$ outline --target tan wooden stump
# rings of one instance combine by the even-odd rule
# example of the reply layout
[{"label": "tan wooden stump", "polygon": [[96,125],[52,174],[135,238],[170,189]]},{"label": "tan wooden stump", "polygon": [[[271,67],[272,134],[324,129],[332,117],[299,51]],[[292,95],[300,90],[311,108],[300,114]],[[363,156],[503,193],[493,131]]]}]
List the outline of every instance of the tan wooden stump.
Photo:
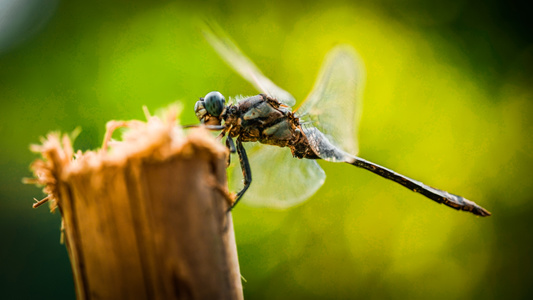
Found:
[{"label": "tan wooden stump", "polygon": [[[42,154],[43,158],[34,162],[32,167],[37,179],[27,181],[45,186],[52,209],[58,207],[63,220],[65,243],[70,257],[78,299],[242,299],[242,288],[231,216],[226,211],[231,200],[226,189],[226,149],[204,129],[193,129],[186,136],[179,127],[174,126],[175,118],[170,113],[167,122],[155,117],[149,117],[149,121],[109,122],[103,150],[74,154],[69,137],[50,134],[39,146],[32,146],[33,150]],[[115,127],[130,127],[122,142],[109,142]]]}]

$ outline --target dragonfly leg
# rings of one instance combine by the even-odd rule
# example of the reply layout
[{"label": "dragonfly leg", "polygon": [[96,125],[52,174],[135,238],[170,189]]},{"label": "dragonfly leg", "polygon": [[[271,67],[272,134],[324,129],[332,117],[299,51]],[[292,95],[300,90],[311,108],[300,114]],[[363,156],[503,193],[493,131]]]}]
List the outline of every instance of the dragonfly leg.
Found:
[{"label": "dragonfly leg", "polygon": [[230,152],[231,153],[235,153],[236,151],[235,144],[233,140],[229,135],[226,140],[226,145],[228,148]]},{"label": "dragonfly leg", "polygon": [[226,146],[228,149],[230,153],[228,156],[227,166],[229,166],[231,162],[231,154],[235,153],[236,151],[235,144],[233,140],[229,135],[226,139]]},{"label": "dragonfly leg", "polygon": [[190,125],[185,125],[181,127],[186,128],[192,128],[203,127],[209,130],[213,131],[217,131],[225,129],[225,126],[223,125],[211,125],[197,124],[194,124]]},{"label": "dragonfly leg", "polygon": [[236,149],[239,156],[242,171],[244,179],[244,186],[242,190],[238,192],[236,196],[235,201],[232,206],[228,210],[228,212],[232,210],[236,205],[249,187],[251,183],[252,179],[252,175],[250,166],[248,158],[245,149],[242,144],[239,137],[237,139],[236,144]]}]

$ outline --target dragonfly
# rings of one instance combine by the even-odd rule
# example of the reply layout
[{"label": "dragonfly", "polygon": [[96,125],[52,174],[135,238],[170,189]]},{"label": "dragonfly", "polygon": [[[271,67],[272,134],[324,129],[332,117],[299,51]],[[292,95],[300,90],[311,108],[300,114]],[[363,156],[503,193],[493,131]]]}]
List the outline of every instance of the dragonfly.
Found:
[{"label": "dragonfly", "polygon": [[[474,202],[457,195],[432,187],[357,156],[358,146],[356,135],[361,113],[362,90],[365,78],[362,62],[355,50],[349,45],[337,45],[327,54],[312,91],[298,108],[292,109],[296,102],[292,95],[272,82],[236,45],[227,35],[204,28],[204,37],[224,61],[261,93],[255,96],[231,98],[227,105],[224,95],[217,91],[212,91],[197,101],[194,108],[197,117],[203,126],[210,130],[220,131],[219,139],[226,137],[225,143],[231,154],[238,153],[242,176],[231,176],[234,187],[240,183],[242,187],[236,194],[230,212],[246,193],[246,201],[251,204],[270,207],[286,208],[300,203],[311,197],[324,183],[326,175],[316,160],[348,164],[367,170],[435,201],[457,210],[467,211],[479,216],[491,216],[490,212]],[[252,177],[251,166],[260,170]],[[258,184],[251,185],[253,177]]]}]

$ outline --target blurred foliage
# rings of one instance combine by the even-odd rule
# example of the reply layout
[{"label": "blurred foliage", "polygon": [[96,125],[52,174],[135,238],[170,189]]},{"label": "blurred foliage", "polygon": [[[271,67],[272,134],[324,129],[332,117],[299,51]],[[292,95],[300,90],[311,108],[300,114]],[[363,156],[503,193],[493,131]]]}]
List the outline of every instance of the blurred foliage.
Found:
[{"label": "blurred foliage", "polygon": [[32,198],[41,196],[37,188],[21,185],[21,178],[29,176],[28,165],[35,157],[27,147],[51,130],[69,132],[79,125],[83,129],[74,147],[85,150],[99,147],[108,119],[143,119],[142,104],[153,110],[179,100],[184,105],[183,124],[197,123],[192,109],[196,99],[215,89],[226,95],[255,94],[251,86],[231,71],[205,42],[197,28],[202,19],[215,19],[273,81],[303,100],[312,86],[323,57],[332,46],[342,42],[355,46],[365,62],[367,78],[359,137],[361,156],[429,184],[468,197],[490,210],[494,216],[483,219],[441,206],[370,173],[346,165],[321,163],[328,176],[325,185],[306,204],[284,211],[252,208],[240,204],[233,213],[246,299],[331,299],[376,298],[419,299],[525,298],[532,297],[532,215],[533,111],[533,44],[527,10],[516,3],[480,0],[436,2],[414,0],[346,1],[200,1],[193,3],[165,1],[26,1],[30,5],[41,5],[27,17],[32,23],[7,23],[10,1],[1,0],[0,9],[0,93],[3,107],[0,111],[1,161],[0,185],[1,291],[4,299],[73,299],[74,288],[66,250],[59,242],[60,217],[43,209],[31,210]]}]

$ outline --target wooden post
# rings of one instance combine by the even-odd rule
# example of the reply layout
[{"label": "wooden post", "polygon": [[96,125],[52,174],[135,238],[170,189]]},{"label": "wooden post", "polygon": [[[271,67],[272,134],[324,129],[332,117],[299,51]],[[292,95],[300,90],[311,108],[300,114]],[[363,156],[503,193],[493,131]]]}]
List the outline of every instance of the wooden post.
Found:
[{"label": "wooden post", "polygon": [[[33,150],[42,153],[44,159],[36,161],[32,166],[37,178],[32,182],[44,185],[52,208],[58,207],[62,216],[66,245],[71,261],[78,299],[242,299],[242,288],[231,216],[226,213],[231,198],[227,195],[225,170],[227,150],[204,129],[194,129],[186,137],[179,128],[172,125],[172,118],[166,122],[151,116],[148,121],[110,122],[103,150],[74,155],[69,138],[52,134],[38,146],[33,146]],[[113,130],[123,125],[130,128],[121,142],[109,142]]]}]

